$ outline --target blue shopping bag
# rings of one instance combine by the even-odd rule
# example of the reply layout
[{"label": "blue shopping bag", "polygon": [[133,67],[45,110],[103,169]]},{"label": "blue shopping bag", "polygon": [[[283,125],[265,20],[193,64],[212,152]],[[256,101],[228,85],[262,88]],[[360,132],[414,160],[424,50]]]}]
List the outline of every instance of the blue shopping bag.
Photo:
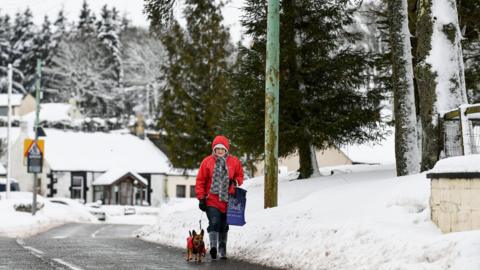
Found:
[{"label": "blue shopping bag", "polygon": [[227,224],[232,225],[238,226],[242,226],[246,224],[245,217],[246,199],[246,195],[247,191],[241,188],[236,188],[236,191],[234,196],[229,197],[227,213]]}]

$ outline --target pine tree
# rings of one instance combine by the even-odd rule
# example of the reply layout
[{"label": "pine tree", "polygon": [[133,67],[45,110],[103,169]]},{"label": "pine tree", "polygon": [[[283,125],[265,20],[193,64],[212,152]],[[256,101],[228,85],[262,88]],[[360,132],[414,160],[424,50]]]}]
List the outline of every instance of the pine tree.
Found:
[{"label": "pine tree", "polygon": [[211,151],[210,144],[214,136],[223,132],[221,122],[229,105],[230,95],[230,85],[228,81],[229,64],[228,59],[230,55],[229,32],[222,24],[223,17],[220,12],[220,5],[210,0],[186,0],[184,14],[187,22],[185,31],[175,21],[170,30],[163,35],[162,40],[166,50],[167,58],[163,67],[166,86],[161,99],[158,127],[166,132],[165,141],[172,164],[179,168],[194,168],[198,167],[202,158]]},{"label": "pine tree", "polygon": [[[330,145],[339,145],[347,143],[376,139],[381,135],[378,127],[380,120],[380,105],[383,95],[379,89],[369,89],[365,86],[371,75],[367,72],[374,63],[370,55],[359,48],[355,48],[352,44],[361,36],[346,31],[346,26],[352,24],[352,10],[348,9],[346,1],[316,1],[306,0],[298,1],[286,0],[281,3],[280,34],[280,111],[279,134],[279,156],[286,156],[298,150],[300,158],[300,178],[309,178],[313,171],[311,155],[312,146],[322,150]],[[257,149],[253,153],[262,153],[264,137],[263,118],[252,112],[264,112],[264,80],[266,16],[266,1],[246,0],[245,14],[242,23],[246,30],[246,34],[251,36],[253,45],[243,53],[241,58],[247,61],[238,63],[240,72],[235,76],[246,77],[241,80],[249,83],[235,83],[235,102],[243,105],[243,109],[239,106],[229,115],[231,126],[237,123],[255,128],[256,134],[248,128],[238,128],[229,132],[234,138],[234,142],[258,142],[253,145],[244,145],[240,147]],[[245,139],[253,134],[253,138]]]},{"label": "pine tree", "polygon": [[117,86],[121,86],[123,83],[123,78],[124,74],[123,67],[123,63],[121,51],[121,45],[119,36],[120,32],[120,24],[118,20],[118,11],[115,9],[109,10],[107,5],[103,5],[101,12],[101,19],[98,25],[98,37],[101,42],[105,48],[106,54],[105,62],[106,70],[110,69],[114,72],[113,77],[117,82]]},{"label": "pine tree", "polygon": [[30,9],[28,8],[22,13],[16,13],[15,20],[13,26],[13,35],[11,41],[12,46],[13,66],[17,71],[16,81],[21,81],[26,91],[33,91],[35,78],[36,66],[36,59],[34,43],[36,29],[33,20],[33,15]]},{"label": "pine tree", "polygon": [[65,16],[63,8],[62,10],[60,10],[55,21],[53,25],[55,27],[52,38],[55,46],[56,48],[60,42],[68,37],[67,24],[67,19]]},{"label": "pine tree", "polygon": [[84,0],[81,11],[80,12],[79,20],[77,28],[78,35],[81,37],[89,37],[96,36],[96,19],[94,14],[91,10],[86,0]]},{"label": "pine tree", "polygon": [[48,65],[48,63],[53,52],[54,46],[52,38],[51,23],[49,20],[48,16],[45,16],[40,32],[37,35],[34,41],[34,45],[36,54],[36,58],[42,59],[44,65]]},{"label": "pine tree", "polygon": [[9,15],[0,16],[0,92],[6,92],[8,87],[7,83],[7,78],[8,72],[7,67],[10,63],[11,49],[10,38],[11,40],[11,26],[9,20]]},{"label": "pine tree", "polygon": [[457,0],[460,28],[462,31],[462,43],[464,55],[466,87],[470,103],[480,103],[480,20],[478,19],[480,16],[480,1],[461,1]]}]

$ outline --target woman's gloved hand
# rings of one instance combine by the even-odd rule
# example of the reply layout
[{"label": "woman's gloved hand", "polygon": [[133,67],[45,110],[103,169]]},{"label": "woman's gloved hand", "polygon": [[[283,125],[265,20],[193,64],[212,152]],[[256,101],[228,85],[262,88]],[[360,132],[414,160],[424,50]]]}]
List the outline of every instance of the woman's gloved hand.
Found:
[{"label": "woman's gloved hand", "polygon": [[229,182],[229,187],[228,191],[229,195],[233,196],[235,195],[237,183],[236,180],[232,180],[232,178]]},{"label": "woman's gloved hand", "polygon": [[200,199],[199,202],[199,208],[200,210],[205,212],[207,208],[206,201],[205,197],[204,199]]}]

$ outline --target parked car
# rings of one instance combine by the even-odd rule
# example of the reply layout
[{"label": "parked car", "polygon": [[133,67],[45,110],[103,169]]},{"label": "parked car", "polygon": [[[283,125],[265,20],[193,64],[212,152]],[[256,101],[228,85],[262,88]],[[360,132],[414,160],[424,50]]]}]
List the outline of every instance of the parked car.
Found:
[{"label": "parked car", "polygon": [[[15,179],[10,178],[10,190],[13,191],[20,191],[18,183]],[[7,184],[6,182],[6,178],[0,178],[0,192],[2,192],[6,191]]]},{"label": "parked car", "polygon": [[136,214],[136,210],[135,207],[131,206],[125,206],[124,209],[124,215],[132,215]]},{"label": "parked car", "polygon": [[69,206],[75,208],[80,209],[84,209],[101,221],[105,221],[106,217],[106,212],[100,209],[91,207],[92,206],[85,205],[75,200],[67,198],[47,198],[50,202]]}]

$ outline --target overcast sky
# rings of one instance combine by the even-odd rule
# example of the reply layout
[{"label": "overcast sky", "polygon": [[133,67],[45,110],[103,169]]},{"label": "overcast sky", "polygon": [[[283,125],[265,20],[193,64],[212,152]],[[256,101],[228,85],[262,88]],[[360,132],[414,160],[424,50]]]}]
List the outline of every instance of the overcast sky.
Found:
[{"label": "overcast sky", "polygon": [[[78,21],[78,17],[83,0],[0,0],[0,13],[3,14],[7,13],[13,16],[17,11],[23,11],[26,7],[30,7],[34,15],[35,24],[41,24],[45,15],[48,15],[52,22],[56,17],[59,10],[63,8],[70,21]],[[106,4],[111,7],[114,6],[120,10],[121,14],[127,14],[127,17],[131,20],[134,25],[139,26],[148,27],[148,23],[146,17],[143,13],[143,0],[89,0],[88,4],[95,13],[98,14],[102,6]],[[234,43],[240,39],[241,29],[239,22],[241,12],[240,8],[242,7],[244,0],[231,0],[229,4],[222,10],[225,18],[225,24],[231,28],[232,36]]]}]

